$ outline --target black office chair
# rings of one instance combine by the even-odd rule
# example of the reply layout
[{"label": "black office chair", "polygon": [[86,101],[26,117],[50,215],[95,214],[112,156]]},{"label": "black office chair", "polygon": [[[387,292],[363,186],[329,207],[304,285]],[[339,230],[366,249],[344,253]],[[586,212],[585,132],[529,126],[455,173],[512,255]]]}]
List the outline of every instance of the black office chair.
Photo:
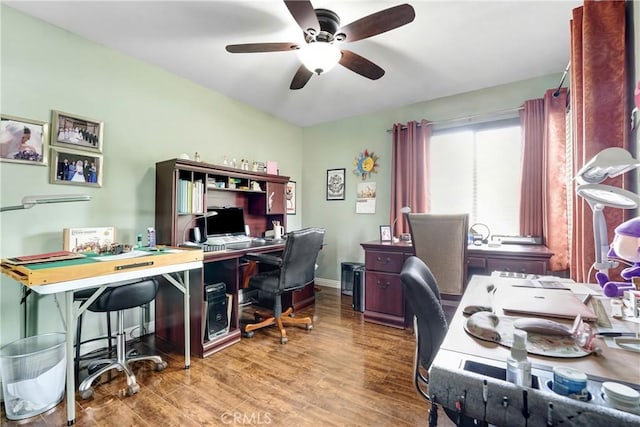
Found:
[{"label": "black office chair", "polygon": [[264,319],[257,323],[247,324],[243,330],[245,337],[252,337],[255,330],[276,324],[281,334],[281,343],[285,344],[288,340],[284,324],[305,324],[307,330],[311,330],[313,326],[310,317],[300,318],[291,317],[293,310],[292,306],[283,312],[281,298],[282,294],[300,289],[313,282],[315,274],[316,260],[323,243],[325,230],[320,228],[307,228],[302,230],[294,231],[287,234],[285,247],[281,257],[277,257],[269,254],[251,253],[246,255],[247,259],[277,267],[269,271],[261,272],[251,277],[249,281],[249,288],[258,289],[261,294],[273,299],[273,316],[266,316],[256,312],[255,316],[256,320]]},{"label": "black office chair", "polygon": [[441,304],[437,282],[429,267],[418,257],[412,256],[406,260],[400,273],[400,277],[403,288],[405,301],[414,314],[414,332],[416,340],[414,363],[414,382],[418,392],[426,399],[430,401],[430,397],[427,390],[428,382],[428,370],[446,334],[448,327],[444,312]]},{"label": "black office chair", "polygon": [[114,359],[108,359],[95,361],[95,365],[105,365],[82,381],[79,387],[79,394],[84,399],[90,398],[93,394],[92,383],[103,374],[113,369],[124,372],[127,378],[127,395],[132,395],[140,391],[130,363],[141,361],[153,361],[156,365],[156,370],[160,371],[166,368],[167,364],[157,355],[136,356],[127,358],[126,349],[126,339],[124,328],[124,310],[143,305],[150,302],[155,298],[158,288],[158,282],[154,279],[146,279],[135,283],[107,288],[87,309],[94,312],[104,312],[117,311],[117,322],[118,326],[116,352],[118,356]]},{"label": "black office chair", "polygon": [[[441,345],[448,330],[448,326],[441,302],[440,294],[437,281],[430,269],[420,258],[413,256],[406,260],[401,271],[400,276],[404,292],[405,301],[410,307],[414,314],[414,331],[416,342],[414,361],[414,383],[419,394],[431,403],[434,419],[437,420],[437,408],[433,408],[435,403],[431,401],[428,391],[429,376],[428,371]],[[450,420],[463,427],[477,426],[477,421],[464,415],[460,415],[448,408],[442,408]]]}]

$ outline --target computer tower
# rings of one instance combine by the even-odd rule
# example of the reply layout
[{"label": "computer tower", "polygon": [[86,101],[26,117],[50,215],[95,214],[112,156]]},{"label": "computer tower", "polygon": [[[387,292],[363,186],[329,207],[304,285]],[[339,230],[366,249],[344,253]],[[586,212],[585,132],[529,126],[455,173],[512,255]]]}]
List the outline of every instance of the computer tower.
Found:
[{"label": "computer tower", "polygon": [[354,262],[341,262],[341,293],[344,295],[353,295],[354,271],[358,268],[364,266],[364,263]]},{"label": "computer tower", "polygon": [[207,302],[207,311],[206,315],[207,335],[209,340],[210,340],[217,336],[228,332],[229,324],[229,320],[227,316],[227,307],[226,284],[221,282],[221,283],[210,284],[205,286],[205,298]]},{"label": "computer tower", "polygon": [[365,270],[364,266],[360,266],[353,270],[353,285],[352,302],[352,306],[355,311],[364,312],[365,310]]}]

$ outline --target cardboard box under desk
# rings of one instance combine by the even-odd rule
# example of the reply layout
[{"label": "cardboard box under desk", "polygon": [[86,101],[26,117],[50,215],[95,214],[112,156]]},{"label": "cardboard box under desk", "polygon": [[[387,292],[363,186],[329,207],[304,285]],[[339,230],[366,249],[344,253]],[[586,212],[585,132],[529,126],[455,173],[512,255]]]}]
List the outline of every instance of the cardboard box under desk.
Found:
[{"label": "cardboard box under desk", "polygon": [[100,261],[93,257],[88,257],[76,259],[35,264],[21,265],[14,265],[3,261],[0,265],[3,274],[7,275],[26,286],[37,286],[115,273],[183,263],[203,261],[203,250],[186,250],[182,249],[177,252],[167,250],[163,251],[150,251],[149,255],[132,258],[109,261]]}]

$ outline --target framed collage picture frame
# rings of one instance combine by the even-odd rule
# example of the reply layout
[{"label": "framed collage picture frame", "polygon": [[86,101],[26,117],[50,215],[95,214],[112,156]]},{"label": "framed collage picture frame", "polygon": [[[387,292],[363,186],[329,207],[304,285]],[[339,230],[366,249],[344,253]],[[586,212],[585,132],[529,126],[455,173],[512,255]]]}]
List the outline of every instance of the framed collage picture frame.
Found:
[{"label": "framed collage picture frame", "polygon": [[53,184],[76,185],[95,187],[101,187],[104,167],[102,155],[85,152],[66,150],[52,146],[51,151],[51,163],[50,182]]},{"label": "framed collage picture frame", "polygon": [[296,181],[289,181],[286,185],[285,190],[286,212],[289,215],[296,215]]},{"label": "framed collage picture frame", "polygon": [[345,167],[340,169],[331,169],[327,170],[326,193],[326,200],[345,200]]},{"label": "framed collage picture frame", "polygon": [[97,153],[103,153],[103,135],[104,123],[101,121],[81,116],[52,110],[52,130],[51,145],[69,149],[74,149],[90,151]]},{"label": "framed collage picture frame", "polygon": [[33,165],[46,166],[47,162],[49,129],[49,123],[2,114],[0,116],[0,161]]}]

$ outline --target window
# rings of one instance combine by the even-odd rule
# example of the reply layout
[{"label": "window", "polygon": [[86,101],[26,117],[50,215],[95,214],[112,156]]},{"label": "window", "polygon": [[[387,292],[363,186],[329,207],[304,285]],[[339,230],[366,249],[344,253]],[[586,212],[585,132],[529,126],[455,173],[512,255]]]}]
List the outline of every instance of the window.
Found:
[{"label": "window", "polygon": [[518,118],[443,130],[435,130],[431,139],[429,166],[430,197],[431,213],[438,214],[461,213],[469,213],[470,225],[477,223],[487,224],[492,234],[519,235],[519,211],[520,199],[522,136]]}]

